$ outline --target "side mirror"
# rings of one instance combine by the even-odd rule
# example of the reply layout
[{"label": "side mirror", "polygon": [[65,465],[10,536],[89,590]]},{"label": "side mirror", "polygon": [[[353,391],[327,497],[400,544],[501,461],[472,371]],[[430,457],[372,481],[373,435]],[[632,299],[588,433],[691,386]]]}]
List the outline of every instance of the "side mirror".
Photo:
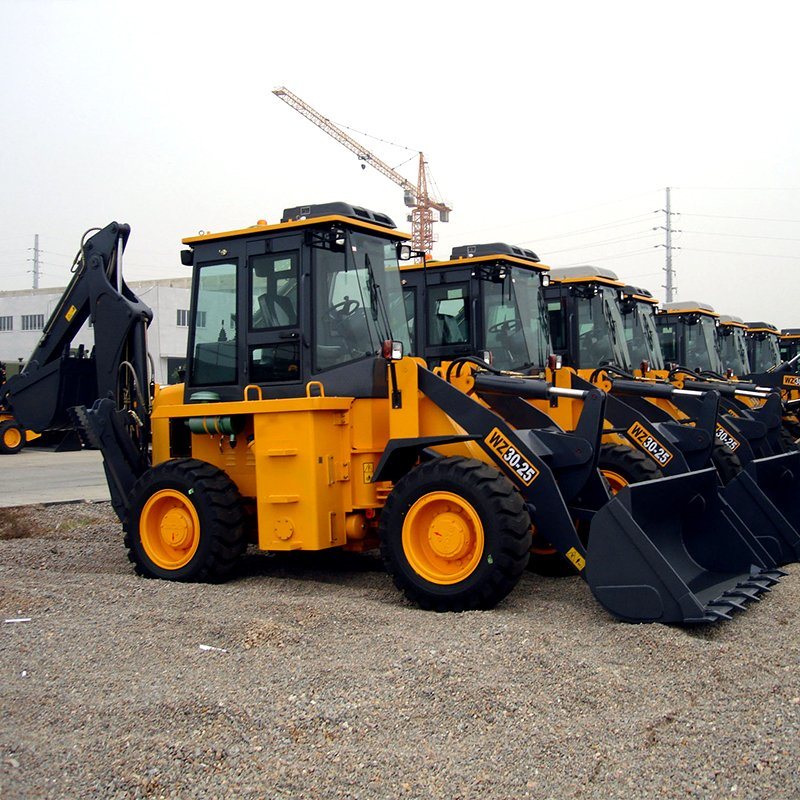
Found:
[{"label": "side mirror", "polygon": [[409,244],[397,244],[397,258],[401,261],[408,261],[416,258],[425,259],[426,253],[421,250],[413,250]]}]

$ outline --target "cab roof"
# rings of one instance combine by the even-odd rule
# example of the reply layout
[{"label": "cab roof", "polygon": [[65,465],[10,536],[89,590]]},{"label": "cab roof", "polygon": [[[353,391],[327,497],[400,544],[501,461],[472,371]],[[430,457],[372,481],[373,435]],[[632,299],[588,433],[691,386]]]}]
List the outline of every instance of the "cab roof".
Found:
[{"label": "cab roof", "polygon": [[796,337],[800,338],[800,328],[786,328],[781,330],[781,338],[791,338]]},{"label": "cab roof", "polygon": [[[550,271],[550,266],[541,263],[537,255],[531,250],[504,243],[490,243],[484,244],[460,246],[452,248],[450,260],[441,261],[427,261],[424,267],[428,269],[436,269],[462,267],[468,264],[488,265],[500,263],[515,266],[520,266],[533,271]],[[423,269],[423,264],[414,263],[400,266],[402,271],[418,270]]]},{"label": "cab roof", "polygon": [[624,284],[619,280],[617,274],[608,269],[591,265],[582,265],[573,267],[557,268],[550,271],[551,281],[562,283],[599,283],[605,285],[609,285],[622,287]]},{"label": "cab roof", "polygon": [[386,234],[390,232],[393,237],[401,239],[411,239],[409,234],[397,232],[395,224],[389,216],[379,212],[341,202],[328,203],[288,208],[284,210],[280,223],[269,224],[264,220],[259,220],[254,226],[217,233],[202,232],[195,236],[183,238],[182,243],[193,245],[198,243],[258,234],[288,229],[308,227],[335,222],[341,223],[364,230]]},{"label": "cab roof", "polygon": [[660,313],[669,314],[696,313],[719,318],[719,314],[708,304],[702,303],[698,301],[682,301],[678,302],[664,303]]},{"label": "cab roof", "polygon": [[659,301],[654,297],[650,291],[642,288],[630,285],[625,285],[622,290],[624,295],[637,301],[644,302],[654,305],[658,305]]},{"label": "cab roof", "polygon": [[754,322],[747,322],[745,324],[749,332],[762,332],[776,334],[781,334],[778,328],[770,323],[762,321],[756,321]]},{"label": "cab roof", "polygon": [[723,325],[739,327],[745,330],[746,326],[741,317],[730,315],[720,315],[720,324]]}]

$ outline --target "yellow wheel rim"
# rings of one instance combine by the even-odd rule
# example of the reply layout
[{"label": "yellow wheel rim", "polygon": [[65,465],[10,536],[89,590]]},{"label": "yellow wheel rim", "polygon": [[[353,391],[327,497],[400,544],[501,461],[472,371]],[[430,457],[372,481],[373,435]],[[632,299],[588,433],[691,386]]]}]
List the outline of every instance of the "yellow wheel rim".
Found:
[{"label": "yellow wheel rim", "polygon": [[6,447],[10,449],[13,449],[19,446],[22,442],[22,433],[17,427],[8,427],[3,434],[3,442]]},{"label": "yellow wheel rim", "polygon": [[148,500],[141,512],[139,524],[139,532],[142,545],[147,556],[158,567],[168,570],[178,570],[190,562],[197,550],[200,538],[200,525],[197,513],[193,505],[184,494],[176,490],[166,489],[154,493]]},{"label": "yellow wheel rim", "polygon": [[612,495],[616,495],[622,488],[629,485],[629,482],[621,475],[611,470],[603,469],[601,473],[608,483],[611,491]]},{"label": "yellow wheel rim", "polygon": [[462,581],[474,572],[481,560],[485,545],[484,529],[479,516],[471,504],[463,498],[450,492],[432,492],[418,499],[407,512],[403,525],[402,536],[403,549],[409,563],[416,573],[432,583],[443,585],[451,585]]}]

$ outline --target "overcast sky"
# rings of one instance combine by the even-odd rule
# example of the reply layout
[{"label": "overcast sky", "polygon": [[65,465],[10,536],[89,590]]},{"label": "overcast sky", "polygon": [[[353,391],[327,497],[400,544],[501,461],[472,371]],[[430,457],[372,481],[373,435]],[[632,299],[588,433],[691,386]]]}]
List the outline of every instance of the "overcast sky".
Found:
[{"label": "overcast sky", "polygon": [[[407,231],[402,191],[270,94],[284,84],[331,120],[410,149],[362,140],[393,167],[424,150],[441,196],[453,209],[449,225],[437,225],[436,257],[447,257],[453,245],[500,240],[531,247],[553,267],[589,262],[607,267],[663,296],[663,226],[664,188],[672,185],[675,228],[678,299],[707,301],[723,312],[800,327],[800,133],[798,17],[790,2],[703,2],[417,3],[119,2],[0,0],[0,101],[0,271],[5,289],[30,287],[33,234],[40,234],[42,285],[63,285],[82,231],[116,219],[133,225],[125,268],[128,280],[180,276],[180,239],[201,229],[221,231],[279,219],[283,207],[338,199],[384,211]],[[415,181],[414,160],[400,169]]]}]

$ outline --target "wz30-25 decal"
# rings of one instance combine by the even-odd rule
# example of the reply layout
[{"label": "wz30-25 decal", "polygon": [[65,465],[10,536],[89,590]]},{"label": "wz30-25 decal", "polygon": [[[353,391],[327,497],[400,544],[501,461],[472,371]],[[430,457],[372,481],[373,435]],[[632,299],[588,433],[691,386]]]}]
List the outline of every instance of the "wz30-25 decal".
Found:
[{"label": "wz30-25 decal", "polygon": [[716,439],[729,450],[732,452],[736,451],[741,443],[717,422],[716,431]]},{"label": "wz30-25 decal", "polygon": [[496,454],[519,479],[526,486],[530,485],[539,475],[539,470],[525,459],[511,444],[502,432],[497,428],[493,428],[484,441],[490,450]]},{"label": "wz30-25 decal", "polygon": [[629,438],[641,449],[657,463],[661,466],[665,466],[673,459],[673,454],[643,426],[636,421],[627,431]]}]

